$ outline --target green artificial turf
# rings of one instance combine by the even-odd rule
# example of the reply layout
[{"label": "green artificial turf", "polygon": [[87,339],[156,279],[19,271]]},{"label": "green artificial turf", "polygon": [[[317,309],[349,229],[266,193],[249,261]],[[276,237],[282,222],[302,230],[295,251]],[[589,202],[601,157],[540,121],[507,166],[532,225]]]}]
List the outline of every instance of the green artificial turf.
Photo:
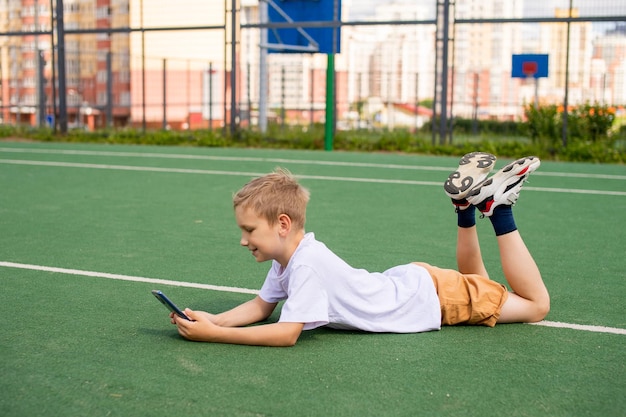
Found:
[{"label": "green artificial turf", "polygon": [[[626,407],[626,335],[520,324],[484,327],[447,327],[438,332],[405,335],[317,330],[304,332],[294,348],[270,348],[194,343],[182,340],[149,290],[160,288],[180,306],[218,312],[236,306],[254,295],[0,266],[0,331],[0,416],[473,416],[622,416]],[[0,160],[90,164],[82,167],[0,163],[0,261],[258,290],[269,265],[257,263],[239,244],[239,233],[233,218],[230,196],[251,177],[245,173],[268,172],[279,164],[304,177],[301,182],[312,191],[306,227],[353,265],[379,271],[414,259],[454,268],[455,215],[440,186],[457,159],[408,155],[323,152],[4,143],[0,147]],[[625,166],[544,162],[538,172],[604,175],[582,178],[534,174],[514,209],[519,228],[539,264],[552,297],[551,321],[626,329],[623,300],[626,288],[623,227],[626,210]],[[481,219],[478,226],[486,262],[492,278],[500,280],[498,253],[488,219]],[[7,151],[12,150],[78,150],[98,153],[94,155]],[[379,164],[391,164],[397,167],[321,165],[315,161]],[[344,178],[422,181],[417,184],[348,181]],[[618,195],[578,193],[571,189],[616,191]],[[128,167],[163,168],[179,172],[135,171]],[[441,168],[414,171],[397,165]],[[145,154],[194,156],[159,158]],[[144,154],[139,158],[118,153]]]}]

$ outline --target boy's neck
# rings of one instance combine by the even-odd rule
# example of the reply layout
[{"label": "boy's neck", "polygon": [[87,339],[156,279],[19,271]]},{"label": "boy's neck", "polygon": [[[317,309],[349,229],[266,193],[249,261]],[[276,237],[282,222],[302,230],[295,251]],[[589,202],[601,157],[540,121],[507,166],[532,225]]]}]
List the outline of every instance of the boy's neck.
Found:
[{"label": "boy's neck", "polygon": [[280,257],[283,259],[276,259],[276,261],[280,263],[283,268],[286,268],[288,263],[306,234],[302,228],[301,230],[291,232],[285,237],[284,246],[284,256]]}]

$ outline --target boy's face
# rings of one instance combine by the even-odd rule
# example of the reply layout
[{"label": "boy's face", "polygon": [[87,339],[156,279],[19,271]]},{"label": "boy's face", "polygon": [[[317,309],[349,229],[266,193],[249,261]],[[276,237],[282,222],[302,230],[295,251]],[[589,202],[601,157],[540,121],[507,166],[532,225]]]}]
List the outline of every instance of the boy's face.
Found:
[{"label": "boy's face", "polygon": [[275,259],[281,262],[281,241],[279,233],[280,225],[277,223],[271,226],[266,219],[257,215],[255,211],[249,208],[243,208],[239,205],[235,210],[235,215],[236,221],[241,231],[241,237],[240,244],[246,247],[251,251],[257,262],[263,262],[268,260]]}]

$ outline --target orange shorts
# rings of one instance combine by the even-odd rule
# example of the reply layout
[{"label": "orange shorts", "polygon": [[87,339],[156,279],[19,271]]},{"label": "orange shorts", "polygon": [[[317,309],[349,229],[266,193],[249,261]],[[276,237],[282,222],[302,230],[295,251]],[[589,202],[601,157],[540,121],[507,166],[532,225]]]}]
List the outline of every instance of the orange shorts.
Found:
[{"label": "orange shorts", "polygon": [[442,320],[442,325],[453,325],[460,324],[483,325],[491,327],[495,326],[504,304],[508,297],[508,292],[505,286],[482,276],[473,274],[462,274],[457,271],[449,269],[443,269],[421,262],[415,262],[415,264],[423,267],[428,271],[432,278],[440,300]]}]

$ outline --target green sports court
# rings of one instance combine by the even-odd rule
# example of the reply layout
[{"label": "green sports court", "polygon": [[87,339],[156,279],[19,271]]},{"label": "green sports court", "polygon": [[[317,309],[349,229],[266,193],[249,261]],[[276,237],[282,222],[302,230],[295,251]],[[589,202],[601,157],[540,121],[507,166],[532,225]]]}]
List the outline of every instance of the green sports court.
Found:
[{"label": "green sports court", "polygon": [[[180,147],[123,146],[1,141],[0,146],[0,371],[0,416],[9,416],[602,416],[626,416],[626,170],[625,166],[544,161],[523,189],[515,211],[517,226],[541,269],[552,298],[552,308],[545,322],[484,327],[444,327],[441,331],[417,334],[374,334],[323,329],[304,332],[295,348],[272,348],[196,343],[183,340],[169,322],[167,311],[149,292],[160,289],[180,306],[220,313],[251,298],[261,286],[269,264],[259,264],[239,243],[240,234],[233,215],[231,197],[247,180],[281,166],[296,174],[311,192],[306,228],[352,265],[377,272],[410,261],[423,261],[443,267],[455,268],[456,215],[441,186],[459,158],[401,154]],[[489,220],[481,219],[478,225],[485,261],[492,278],[500,280],[498,252]],[[496,170],[512,159],[500,158]]]}]

